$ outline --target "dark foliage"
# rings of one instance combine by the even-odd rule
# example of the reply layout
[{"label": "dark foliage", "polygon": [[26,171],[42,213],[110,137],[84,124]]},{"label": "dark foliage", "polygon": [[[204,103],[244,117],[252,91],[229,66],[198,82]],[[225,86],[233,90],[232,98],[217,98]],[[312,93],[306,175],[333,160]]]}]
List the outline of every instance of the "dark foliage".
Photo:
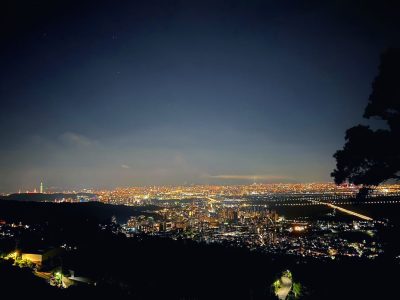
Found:
[{"label": "dark foliage", "polygon": [[337,184],[343,183],[347,180],[351,183],[370,186],[377,185],[389,179],[399,179],[400,163],[400,55],[400,49],[391,49],[382,54],[379,72],[372,85],[373,90],[369,98],[368,104],[365,110],[364,117],[368,119],[373,118],[386,121],[387,125],[387,129],[372,130],[369,126],[359,125],[348,129],[345,136],[346,142],[343,149],[336,152],[334,155],[337,161],[336,168],[331,174]]}]

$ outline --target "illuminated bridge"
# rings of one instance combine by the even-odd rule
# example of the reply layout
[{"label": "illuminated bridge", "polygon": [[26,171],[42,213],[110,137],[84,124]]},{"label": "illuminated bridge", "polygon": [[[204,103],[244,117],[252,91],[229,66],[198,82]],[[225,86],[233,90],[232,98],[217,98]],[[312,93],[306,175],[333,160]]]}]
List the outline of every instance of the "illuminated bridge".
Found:
[{"label": "illuminated bridge", "polygon": [[344,208],[338,206],[330,203],[327,203],[315,200],[309,200],[311,201],[315,203],[316,203],[329,206],[330,207],[336,209],[340,211],[348,214],[351,215],[355,216],[361,219],[369,221],[373,220],[373,219],[369,217],[358,213]]}]

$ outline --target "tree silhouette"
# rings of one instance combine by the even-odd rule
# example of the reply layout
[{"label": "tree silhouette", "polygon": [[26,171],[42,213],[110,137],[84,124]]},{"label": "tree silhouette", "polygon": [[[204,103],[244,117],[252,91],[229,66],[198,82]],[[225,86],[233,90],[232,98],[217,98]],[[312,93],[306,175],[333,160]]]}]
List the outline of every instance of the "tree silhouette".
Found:
[{"label": "tree silhouette", "polygon": [[368,126],[362,125],[358,125],[347,130],[345,137],[346,142],[342,150],[338,150],[334,155],[336,162],[336,168],[331,174],[336,184],[340,184],[346,181],[356,184],[362,184],[366,186],[372,186],[377,185],[389,179],[400,179],[399,173],[400,169],[400,49],[390,49],[382,54],[379,72],[372,85],[372,92],[369,97],[369,101],[364,113],[364,118],[369,119],[378,119],[386,121],[387,128],[383,129],[373,130]]}]

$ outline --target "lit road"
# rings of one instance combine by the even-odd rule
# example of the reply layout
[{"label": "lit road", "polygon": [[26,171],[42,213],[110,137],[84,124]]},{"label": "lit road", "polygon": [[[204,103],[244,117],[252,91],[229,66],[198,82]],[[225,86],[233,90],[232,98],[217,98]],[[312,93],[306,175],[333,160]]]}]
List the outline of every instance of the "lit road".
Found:
[{"label": "lit road", "polygon": [[343,208],[330,203],[321,202],[316,200],[310,200],[310,201],[321,204],[326,205],[332,208],[336,209],[340,211],[348,214],[351,215],[355,216],[361,219],[369,221],[373,220],[373,219],[369,217],[358,213],[350,210],[346,209]]},{"label": "lit road", "polygon": [[51,273],[45,272],[39,272],[37,271],[33,273],[35,274],[35,275],[46,280],[50,280],[51,276]]},{"label": "lit road", "polygon": [[207,200],[211,203],[218,203],[218,200],[214,199],[210,197],[206,197]]}]

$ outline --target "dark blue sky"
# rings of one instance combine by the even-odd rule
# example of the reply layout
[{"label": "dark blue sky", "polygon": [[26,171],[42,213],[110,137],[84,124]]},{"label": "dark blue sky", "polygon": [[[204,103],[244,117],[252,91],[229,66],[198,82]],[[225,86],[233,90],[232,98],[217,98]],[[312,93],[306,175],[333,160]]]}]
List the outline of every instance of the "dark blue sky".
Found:
[{"label": "dark blue sky", "polygon": [[285,5],[280,1],[140,1],[34,1],[10,1],[9,8],[2,13],[0,87],[1,108],[0,113],[0,192],[32,188],[43,181],[45,185],[69,188],[78,187],[111,187],[123,185],[205,183],[248,183],[255,175],[258,182],[329,181],[334,164],[333,153],[344,145],[344,130],[360,122],[378,65],[380,53],[389,46],[398,46],[399,35],[396,30],[399,25],[395,7],[381,1],[353,1],[359,4],[350,4],[346,1],[295,1]]}]

